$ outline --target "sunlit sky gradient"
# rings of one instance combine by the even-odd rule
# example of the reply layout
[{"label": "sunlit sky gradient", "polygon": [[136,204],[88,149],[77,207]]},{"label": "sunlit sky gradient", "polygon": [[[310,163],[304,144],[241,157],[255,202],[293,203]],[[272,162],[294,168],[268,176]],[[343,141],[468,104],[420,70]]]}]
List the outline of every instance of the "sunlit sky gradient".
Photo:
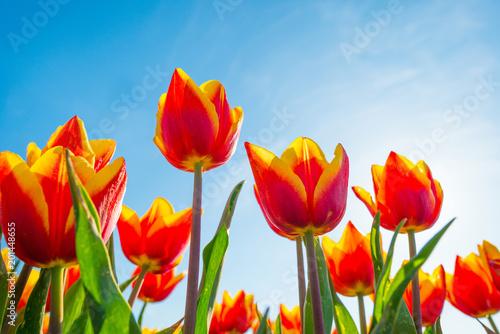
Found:
[{"label": "sunlit sky gradient", "polygon": [[[456,1],[276,1],[239,0],[203,1],[124,1],[118,2],[63,0],[56,11],[52,6],[52,16],[40,14],[43,9],[39,2],[11,1],[0,4],[0,151],[7,150],[24,156],[27,144],[32,141],[43,147],[52,132],[76,114],[84,121],[90,138],[112,138],[118,142],[116,157],[125,156],[129,178],[124,203],[143,215],[157,196],[166,197],[178,211],[191,205],[193,176],[170,166],[153,143],[158,98],[167,90],[173,68],[182,68],[199,84],[211,79],[219,80],[226,88],[230,105],[243,107],[245,115],[239,146],[229,165],[204,174],[203,246],[214,233],[227,196],[238,181],[247,180],[235,213],[219,296],[226,289],[234,295],[240,289],[253,293],[261,308],[269,306],[274,317],[281,302],[290,308],[297,305],[295,244],[274,234],[266,224],[252,192],[253,179],[243,147],[246,140],[280,154],[297,136],[308,136],[318,142],[330,160],[337,142],[343,145],[350,159],[350,186],[359,185],[372,192],[370,165],[384,163],[391,149],[415,161],[423,157],[442,186],[445,194],[442,214],[434,229],[416,235],[419,247],[453,217],[459,217],[423,268],[429,273],[442,262],[447,272],[453,272],[455,257],[478,251],[476,245],[486,239],[500,246],[498,208],[500,181],[500,113],[500,40],[499,1]],[[143,324],[160,329],[171,325],[183,315],[186,282],[182,282],[166,301],[149,305]],[[329,236],[336,242],[350,219],[362,233],[368,233],[372,218],[362,203],[350,191],[345,219]],[[445,333],[481,333],[480,324],[446,304],[442,322]],[[120,283],[129,277],[134,268],[118,249]],[[394,264],[398,266],[408,256],[405,236],[401,236]],[[355,299],[343,299],[357,321]],[[345,57],[347,44],[357,49]],[[386,248],[392,233],[383,233]],[[187,269],[187,252],[180,267]],[[31,30],[27,27],[34,22],[41,26]],[[138,313],[141,303],[136,303],[134,310]]]}]

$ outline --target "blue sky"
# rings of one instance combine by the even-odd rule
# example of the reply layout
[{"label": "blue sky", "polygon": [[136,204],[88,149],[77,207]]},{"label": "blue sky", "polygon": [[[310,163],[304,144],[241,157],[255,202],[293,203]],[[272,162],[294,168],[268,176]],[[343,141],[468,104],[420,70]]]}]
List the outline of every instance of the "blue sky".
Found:
[{"label": "blue sky", "polygon": [[[336,143],[342,143],[350,159],[350,183],[372,191],[370,165],[384,163],[391,149],[415,161],[424,158],[445,191],[443,210],[435,228],[416,236],[420,246],[453,217],[459,217],[424,267],[429,273],[442,262],[447,272],[453,272],[455,256],[477,252],[476,245],[486,239],[500,246],[497,212],[500,160],[500,119],[497,110],[500,103],[500,40],[499,3],[493,0],[460,2],[452,1],[272,1],[225,0],[215,1],[121,1],[119,5],[111,2],[60,0],[55,7],[49,0],[38,2],[3,2],[0,7],[0,149],[24,155],[28,143],[34,141],[42,147],[52,132],[75,114],[84,120],[90,138],[112,138],[118,142],[116,157],[125,156],[129,178],[124,203],[142,215],[157,196],[166,197],[178,211],[191,205],[192,175],[171,167],[153,143],[158,99],[167,90],[173,68],[182,67],[198,84],[215,78],[225,85],[231,106],[242,106],[245,116],[238,150],[229,165],[204,174],[203,245],[211,239],[228,194],[239,180],[247,180],[234,217],[229,248],[220,288],[235,293],[241,289],[253,294],[261,307],[270,306],[274,316],[281,302],[291,308],[298,303],[295,282],[295,244],[275,235],[267,226],[252,193],[253,178],[242,145],[246,140],[280,154],[297,136],[307,136],[317,141],[331,160]],[[183,315],[186,285],[184,281],[165,302],[149,306],[143,322],[150,327],[165,328]],[[363,204],[350,193],[345,219],[329,236],[336,242],[349,219],[365,234],[370,230],[371,218]],[[479,332],[478,323],[446,304],[442,321],[445,332]],[[126,280],[134,268],[120,253],[119,280]],[[395,265],[407,258],[406,240],[400,238]],[[357,320],[355,302],[346,297],[345,302]],[[187,253],[180,268],[187,268]],[[383,233],[387,246],[391,233]]]}]

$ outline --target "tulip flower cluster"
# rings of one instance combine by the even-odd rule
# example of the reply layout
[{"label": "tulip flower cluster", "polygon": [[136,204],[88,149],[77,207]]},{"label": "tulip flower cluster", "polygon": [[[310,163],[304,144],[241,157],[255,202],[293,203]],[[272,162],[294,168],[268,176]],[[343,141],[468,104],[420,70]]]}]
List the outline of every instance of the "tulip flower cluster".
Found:
[{"label": "tulip flower cluster", "polygon": [[[0,224],[8,249],[2,250],[3,263],[0,271],[0,302],[5,306],[0,325],[0,333],[124,333],[243,334],[251,331],[255,334],[393,333],[423,333],[443,333],[440,320],[446,301],[467,316],[487,319],[494,333],[500,334],[492,318],[500,309],[500,251],[486,240],[478,248],[479,253],[457,258],[453,274],[440,265],[430,274],[420,269],[452,222],[440,230],[418,251],[416,244],[416,233],[434,228],[443,206],[443,190],[424,160],[414,163],[392,151],[383,166],[372,165],[373,196],[361,187],[352,187],[353,194],[368,208],[367,220],[373,223],[370,231],[361,231],[349,220],[338,242],[326,235],[338,228],[345,216],[349,189],[349,157],[341,144],[323,149],[310,138],[297,137],[279,157],[265,148],[246,142],[245,147],[254,180],[255,200],[262,212],[261,221],[277,234],[296,243],[298,305],[290,309],[281,304],[276,315],[258,308],[258,299],[242,290],[232,296],[224,290],[221,303],[217,303],[224,261],[229,242],[229,229],[243,182],[238,183],[231,193],[214,236],[201,253],[201,230],[203,174],[224,165],[236,151],[244,114],[240,107],[230,108],[223,84],[213,80],[198,86],[182,69],[175,69],[167,92],[159,98],[156,129],[153,141],[169,163],[181,171],[194,173],[193,206],[176,212],[168,200],[158,196],[141,218],[131,207],[123,205],[128,177],[124,158],[113,159],[116,143],[112,140],[89,140],[82,120],[76,116],[55,130],[41,150],[35,143],[28,144],[26,160],[9,151],[0,152]],[[143,328],[142,321],[148,304],[165,302],[186,276],[187,286],[184,317],[164,330]],[[391,277],[396,238],[400,234],[407,234],[409,253],[401,268]],[[119,285],[116,273],[115,247],[136,267],[128,280]],[[357,297],[359,318],[357,325],[342,301],[344,297]],[[381,227],[394,233],[387,249],[382,248]],[[177,269],[189,247],[188,272]],[[366,295],[373,301],[373,314],[368,319],[365,307]],[[132,311],[136,299],[142,300],[142,309],[137,320]],[[121,242],[115,244],[112,236],[116,226]]]}]

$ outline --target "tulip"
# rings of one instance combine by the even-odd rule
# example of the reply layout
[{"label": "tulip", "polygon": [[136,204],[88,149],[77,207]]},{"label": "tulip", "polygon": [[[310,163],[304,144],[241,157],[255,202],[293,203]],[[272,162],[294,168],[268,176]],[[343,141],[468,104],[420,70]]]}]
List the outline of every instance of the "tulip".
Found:
[{"label": "tulip", "polygon": [[243,110],[239,107],[231,109],[227,101],[224,87],[217,81],[209,81],[198,87],[192,79],[181,69],[176,69],[171,80],[168,92],[162,95],[159,101],[157,119],[156,135],[153,140],[167,160],[175,167],[185,171],[194,172],[195,164],[202,163],[204,172],[210,170],[226,163],[235,151],[243,118]]},{"label": "tulip", "polygon": [[[149,273],[146,274],[142,287],[139,291],[138,298],[147,303],[153,302],[158,302],[162,301],[168,297],[180,281],[185,277],[186,273],[183,272],[176,276],[175,273],[175,268],[162,274],[157,274],[157,275]],[[131,276],[133,277],[139,274],[142,269],[138,266]],[[132,285],[135,286],[135,281]]]},{"label": "tulip", "polygon": [[151,207],[143,217],[139,218],[136,212],[124,205],[121,214],[118,224],[118,229],[122,248],[125,255],[129,261],[140,267],[148,266],[148,272],[155,274],[159,274],[167,272],[179,264],[182,255],[188,245],[191,228],[191,208],[175,213],[173,208],[169,202],[162,198],[156,198]]},{"label": "tulip", "polygon": [[483,263],[478,255],[472,253],[463,259],[457,255],[454,275],[446,274],[446,279],[447,299],[452,305],[464,313],[474,318],[488,317],[496,313],[500,310],[500,293],[496,288],[489,274],[487,266]]},{"label": "tulip", "polygon": [[282,334],[301,334],[301,324],[300,311],[300,307],[298,306],[294,308],[290,311],[282,304],[280,306],[281,330]]},{"label": "tulip", "polygon": [[191,222],[192,210],[191,208],[175,213],[173,208],[169,202],[162,198],[156,198],[151,207],[143,217],[139,218],[135,212],[124,205],[121,214],[118,224],[118,228],[122,249],[127,259],[136,265],[142,268],[136,285],[128,301],[132,306],[140,289],[147,272],[154,274],[161,274],[170,270],[179,264],[183,253],[188,246],[191,229]]},{"label": "tulip", "polygon": [[239,291],[233,299],[226,290],[223,295],[223,299],[222,304],[215,304],[214,310],[210,327],[209,334],[222,334],[226,333],[237,334],[243,334],[249,329],[257,318],[256,306],[253,302],[253,295],[246,295],[244,291]]},{"label": "tulip", "polygon": [[373,217],[380,209],[381,213],[380,223],[382,227],[394,231],[401,221],[406,217],[407,221],[401,230],[401,234],[411,230],[418,232],[432,227],[439,217],[443,196],[443,192],[438,181],[433,179],[431,171],[424,161],[414,164],[404,157],[395,153],[391,152],[384,166],[372,165],[372,172],[375,195],[375,203],[372,199],[371,195],[361,187],[353,187],[354,193],[367,207]]},{"label": "tulip", "polygon": [[[432,326],[436,322],[437,318],[441,315],[446,297],[446,285],[445,272],[443,266],[441,265],[434,270],[434,272],[430,275],[421,270],[419,271],[420,297],[422,316],[422,325],[426,327]],[[409,284],[403,296],[405,302],[411,314],[413,314],[412,309],[412,286]]]},{"label": "tulip", "polygon": [[194,183],[192,228],[187,296],[185,311],[185,334],[193,334],[196,314],[201,230],[201,213],[202,173],[222,165],[228,161],[235,151],[243,118],[243,110],[239,107],[232,109],[227,101],[224,87],[217,81],[209,81],[198,87],[188,75],[180,69],[175,69],[167,94],[161,96],[158,107],[156,133],[153,140],[167,160],[175,167],[182,170],[194,173]]},{"label": "tulip", "polygon": [[[28,149],[28,164],[15,154],[5,151],[0,153],[0,196],[2,204],[0,215],[0,222],[4,231],[13,227],[17,230],[15,241],[15,252],[17,257],[28,265],[43,268],[51,268],[56,266],[67,267],[76,264],[76,256],[73,205],[67,176],[64,146],[49,146],[54,145],[65,144],[74,149],[70,144],[75,142],[74,134],[75,124],[80,124],[79,133],[83,136],[82,143],[88,144],[82,122],[74,118],[64,126],[58,129],[48,142],[48,146],[37,154],[33,153],[35,145],[30,145]],[[124,158],[119,158],[109,165],[96,171],[95,166],[95,153],[92,159],[88,154],[85,160],[82,152],[77,150],[77,155],[70,151],[69,155],[77,174],[93,201],[99,215],[103,240],[106,242],[115,227],[125,190],[126,175]],[[52,140],[54,138],[66,138],[58,141]]]},{"label": "tulip", "polygon": [[334,229],[340,222],[345,212],[347,196],[348,174],[348,157],[340,144],[336,147],[334,159],[329,163],[321,149],[315,142],[308,138],[299,137],[284,152],[280,158],[265,149],[249,143],[245,143],[256,184],[256,193],[265,216],[274,227],[288,237],[304,236],[306,231],[312,231],[316,235],[324,234]]},{"label": "tulip", "polygon": [[482,246],[478,244],[479,251],[481,258],[486,265],[489,269],[489,273],[496,287],[496,288],[500,290],[500,253],[497,247],[496,247],[487,241],[485,239]]},{"label": "tulip", "polygon": [[339,242],[336,243],[326,236],[322,238],[322,243],[328,268],[330,272],[335,289],[339,293],[345,296],[354,297],[360,295],[365,296],[374,292],[374,271],[371,257],[370,238],[370,234],[363,236],[354,226],[350,221],[346,227]]}]

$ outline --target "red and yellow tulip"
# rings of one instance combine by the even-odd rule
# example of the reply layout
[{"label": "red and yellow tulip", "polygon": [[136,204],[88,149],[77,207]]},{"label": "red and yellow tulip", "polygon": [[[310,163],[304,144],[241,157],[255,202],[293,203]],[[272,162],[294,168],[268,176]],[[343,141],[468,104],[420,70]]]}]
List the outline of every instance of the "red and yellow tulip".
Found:
[{"label": "red and yellow tulip", "polygon": [[301,332],[300,306],[297,306],[290,311],[282,304],[280,306],[281,330],[281,334],[300,334]]},{"label": "red and yellow tulip", "polygon": [[[162,274],[156,274],[147,273],[144,280],[138,295],[138,298],[145,302],[158,302],[162,301],[168,297],[177,285],[185,276],[187,272],[182,272],[176,276],[175,273],[175,268]],[[132,277],[137,275],[141,272],[141,267],[137,267],[135,271],[133,272]],[[134,287],[136,282],[134,282],[133,285]]]},{"label": "red and yellow tulip", "polygon": [[494,285],[487,268],[478,255],[472,253],[464,259],[457,255],[454,275],[446,273],[446,279],[447,299],[451,304],[464,313],[472,317],[479,318],[494,314],[500,311],[500,293]]},{"label": "red and yellow tulip", "polygon": [[228,161],[235,151],[243,118],[243,110],[239,107],[232,109],[227,101],[224,87],[217,81],[213,80],[205,83],[198,87],[194,81],[181,69],[175,69],[169,87],[168,92],[162,95],[159,101],[157,119],[156,135],[153,140],[167,160],[176,168],[193,173],[195,164],[201,162],[205,171],[221,166]]},{"label": "red and yellow tulip", "polygon": [[171,204],[166,200],[162,198],[156,198],[151,207],[143,217],[139,218],[136,212],[124,206],[118,223],[118,227],[122,249],[125,255],[131,262],[140,267],[147,266],[148,273],[159,274],[167,272],[179,264],[183,253],[188,246],[191,229],[192,208],[175,213]]},{"label": "red and yellow tulip", "polygon": [[440,213],[443,197],[443,192],[438,181],[434,180],[431,171],[424,161],[414,164],[403,156],[391,152],[384,166],[372,165],[372,173],[375,195],[375,202],[367,191],[360,187],[353,187],[355,195],[366,205],[373,217],[380,210],[381,212],[381,226],[389,230],[394,231],[401,221],[406,217],[407,221],[401,230],[401,234],[411,230],[418,232],[432,227],[438,218]]},{"label": "red and yellow tulip", "polygon": [[[431,326],[436,322],[437,318],[441,315],[446,297],[446,281],[444,267],[441,265],[435,269],[431,275],[419,270],[420,298],[422,317],[422,325],[426,327]],[[413,314],[412,309],[412,286],[409,284],[403,296],[405,302],[411,314]]]},{"label": "red and yellow tulip", "polygon": [[363,236],[354,226],[350,221],[344,231],[340,241],[336,243],[326,236],[322,240],[322,244],[326,260],[332,279],[336,291],[345,296],[368,295],[374,293],[374,273],[371,255],[370,240],[370,234]]},{"label": "red and yellow tulip", "polygon": [[112,155],[114,148],[114,143],[107,141],[98,141],[91,144],[87,139],[83,123],[75,116],[52,135],[44,149],[40,150],[33,143],[28,146],[28,158],[26,162],[16,154],[5,151],[0,153],[0,197],[1,203],[0,222],[4,231],[13,226],[17,232],[15,252],[18,258],[29,265],[44,268],[59,266],[67,267],[76,264],[76,256],[73,207],[66,167],[65,149],[75,150],[68,153],[75,168],[76,173],[92,199],[99,215],[103,240],[107,241],[117,222],[125,190],[126,178],[125,162],[121,157],[105,167]]},{"label": "red and yellow tulip", "polygon": [[233,299],[226,290],[223,295],[223,299],[222,304],[215,304],[214,310],[210,327],[209,334],[222,334],[226,333],[237,334],[243,334],[249,329],[257,318],[256,311],[256,306],[253,302],[253,295],[246,295],[244,291],[239,291]]},{"label": "red and yellow tulip", "polygon": [[280,158],[265,149],[249,143],[245,143],[256,185],[256,195],[266,219],[284,236],[291,238],[298,236],[304,236],[305,232],[312,231],[317,235],[327,233],[336,227],[344,215],[346,206],[349,168],[348,158],[343,148],[339,143],[335,150],[335,158],[329,163],[321,149],[315,142],[308,138],[299,137],[284,152]]},{"label": "red and yellow tulip", "polygon": [[495,284],[496,288],[500,290],[500,253],[497,247],[488,242],[489,241],[484,240],[482,246],[478,245],[479,252],[482,260],[486,264],[489,269],[490,276]]}]

